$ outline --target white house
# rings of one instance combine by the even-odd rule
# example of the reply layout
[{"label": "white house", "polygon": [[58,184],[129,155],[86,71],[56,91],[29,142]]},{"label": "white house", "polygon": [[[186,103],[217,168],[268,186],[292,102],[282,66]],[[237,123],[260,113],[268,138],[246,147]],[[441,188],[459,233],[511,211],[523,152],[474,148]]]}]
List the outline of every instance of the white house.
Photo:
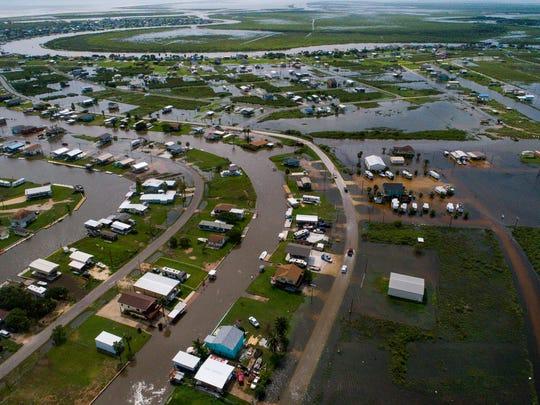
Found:
[{"label": "white house", "polygon": [[174,357],[172,361],[174,367],[180,369],[184,369],[193,372],[197,369],[201,359],[198,357],[183,351],[179,351]]},{"label": "white house", "polygon": [[142,277],[137,280],[134,285],[135,290],[149,296],[156,298],[164,298],[171,301],[176,295],[180,281],[153,273],[145,273]]},{"label": "white house", "polygon": [[42,186],[33,188],[29,188],[25,190],[25,196],[27,200],[33,199],[36,198],[40,198],[53,195],[52,194],[52,190],[51,185],[44,185],[46,186]]},{"label": "white house", "polygon": [[211,356],[203,363],[194,377],[198,384],[218,392],[223,392],[226,385],[233,375],[234,367],[222,360],[220,361],[215,359]]},{"label": "white house", "polygon": [[115,356],[117,353],[114,346],[116,342],[121,342],[122,338],[120,337],[105,331],[102,331],[95,339],[96,349],[106,352]]},{"label": "white house", "polygon": [[305,225],[303,224],[316,225],[318,222],[318,216],[316,215],[309,215],[297,214],[295,218],[298,225]]},{"label": "white house", "polygon": [[372,171],[378,172],[384,170],[386,167],[386,165],[382,159],[382,158],[376,155],[369,155],[371,156],[367,156],[364,160],[365,166],[367,170]]},{"label": "white house", "polygon": [[39,258],[29,263],[29,269],[39,276],[44,277],[51,280],[59,276],[60,274],[58,270],[59,265],[44,259]]},{"label": "white house", "polygon": [[398,273],[391,272],[388,289],[388,295],[415,301],[422,302],[424,297],[425,285],[424,279],[410,276]]}]

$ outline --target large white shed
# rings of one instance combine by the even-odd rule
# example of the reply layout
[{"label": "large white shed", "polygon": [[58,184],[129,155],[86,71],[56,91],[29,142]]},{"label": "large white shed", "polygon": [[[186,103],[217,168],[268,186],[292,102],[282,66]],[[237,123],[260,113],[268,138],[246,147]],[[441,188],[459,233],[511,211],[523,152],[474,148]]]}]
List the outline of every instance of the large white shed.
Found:
[{"label": "large white shed", "polygon": [[121,342],[122,338],[118,336],[108,332],[102,331],[95,339],[96,348],[114,355],[118,354],[117,353],[114,347],[116,342]]},{"label": "large white shed", "polygon": [[386,165],[382,159],[382,158],[376,155],[370,155],[365,158],[364,161],[366,169],[372,171],[376,171],[376,172],[384,170],[386,167]]},{"label": "large white shed", "polygon": [[421,302],[423,301],[425,288],[425,283],[424,279],[410,276],[398,273],[391,272],[390,277],[388,291],[388,295],[400,298]]}]

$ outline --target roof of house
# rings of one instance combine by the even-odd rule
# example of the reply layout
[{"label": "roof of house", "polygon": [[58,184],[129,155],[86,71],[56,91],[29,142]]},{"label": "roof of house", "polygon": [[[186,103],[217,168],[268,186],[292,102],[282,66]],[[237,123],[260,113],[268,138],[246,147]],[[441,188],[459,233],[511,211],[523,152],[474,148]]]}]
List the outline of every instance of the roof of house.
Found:
[{"label": "roof of house", "polygon": [[152,292],[160,295],[165,296],[169,295],[180,283],[180,281],[176,280],[153,273],[146,273],[134,283],[134,287],[143,289],[143,290]]},{"label": "roof of house", "polygon": [[301,281],[305,273],[303,269],[294,264],[288,264],[284,265],[279,265],[274,275],[275,278],[281,281],[282,280],[290,284],[294,285],[298,285]]},{"label": "roof of house", "polygon": [[120,304],[128,305],[128,306],[136,308],[144,312],[150,308],[155,304],[156,300],[155,298],[143,294],[126,292],[121,294],[118,300]]},{"label": "roof of house", "polygon": [[257,147],[261,147],[267,145],[268,143],[269,142],[263,139],[258,139],[260,140],[254,140],[250,142],[250,145]]},{"label": "roof of house", "polygon": [[393,289],[398,290],[405,291],[416,294],[422,295],[424,294],[425,284],[424,279],[410,276],[398,273],[391,272],[390,275],[389,285],[389,289]]},{"label": "roof of house", "polygon": [[229,212],[231,209],[236,208],[236,205],[231,204],[221,203],[222,204],[218,204],[214,207],[214,211],[217,212]]},{"label": "roof of house", "polygon": [[226,363],[227,362],[217,360],[211,357],[209,357],[201,366],[195,376],[195,379],[203,383],[211,386],[221,390],[225,385],[229,379],[231,375],[234,370],[234,367]]},{"label": "roof of house", "polygon": [[289,243],[286,247],[286,253],[287,253],[293,256],[298,256],[307,257],[310,255],[311,249],[309,246],[293,243]]},{"label": "roof of house", "polygon": [[224,243],[224,242],[226,239],[227,238],[223,235],[216,234],[212,234],[208,236],[208,242],[219,244]]},{"label": "roof of house", "polygon": [[316,215],[311,215],[297,214],[296,217],[296,221],[299,222],[318,222],[318,216]]},{"label": "roof of house", "polygon": [[33,188],[29,188],[25,190],[25,194],[26,196],[36,194],[46,193],[50,193],[52,192],[51,185],[44,185],[46,186],[42,186]]},{"label": "roof of house", "polygon": [[201,359],[198,357],[183,351],[179,351],[174,357],[171,361],[176,365],[180,367],[186,368],[190,370],[195,370]]},{"label": "roof of house", "polygon": [[123,339],[122,338],[109,332],[103,331],[95,338],[96,343],[97,342],[103,343],[109,346],[114,346],[114,343],[119,342]]},{"label": "roof of house", "polygon": [[403,194],[404,192],[404,187],[402,183],[383,183],[383,189],[385,194],[394,195],[399,194]]},{"label": "roof of house", "polygon": [[19,220],[25,218],[30,215],[34,214],[33,212],[25,209],[19,209],[12,217],[12,219],[17,220]]},{"label": "roof of house", "polygon": [[69,258],[72,260],[78,261],[84,263],[86,263],[94,257],[93,255],[92,255],[78,250],[70,254]]},{"label": "roof of house", "polygon": [[41,258],[39,258],[29,263],[29,267],[35,270],[45,273],[50,273],[56,270],[59,266],[58,264],[49,261]]},{"label": "roof of house", "polygon": [[239,341],[244,338],[244,334],[241,330],[234,326],[229,325],[225,325],[220,327],[215,335],[209,335],[204,341],[214,344],[218,344],[232,350],[236,347]]}]

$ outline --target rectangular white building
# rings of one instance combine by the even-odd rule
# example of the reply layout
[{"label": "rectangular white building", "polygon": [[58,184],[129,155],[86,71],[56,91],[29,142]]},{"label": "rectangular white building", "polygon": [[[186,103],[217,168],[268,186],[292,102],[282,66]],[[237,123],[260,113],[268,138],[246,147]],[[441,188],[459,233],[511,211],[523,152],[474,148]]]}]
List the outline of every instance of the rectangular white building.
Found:
[{"label": "rectangular white building", "polygon": [[122,338],[106,331],[102,331],[95,339],[96,349],[104,351],[113,355],[116,355],[117,353],[114,347],[115,343],[122,341]]},{"label": "rectangular white building", "polygon": [[413,301],[422,302],[424,297],[425,285],[424,279],[410,276],[398,273],[391,272],[388,289],[388,295]]},{"label": "rectangular white building", "polygon": [[201,359],[198,357],[183,351],[179,351],[172,360],[174,367],[181,369],[185,369],[192,372],[196,370],[199,364]]},{"label": "rectangular white building", "polygon": [[211,357],[209,357],[201,366],[195,376],[197,383],[214,390],[222,392],[225,386],[230,379],[235,368],[226,362],[217,360]]},{"label": "rectangular white building", "polygon": [[169,300],[173,299],[177,293],[177,289],[180,284],[180,281],[153,273],[145,273],[142,277],[137,280],[134,285],[134,289],[146,295],[156,298],[161,298],[163,297]]}]

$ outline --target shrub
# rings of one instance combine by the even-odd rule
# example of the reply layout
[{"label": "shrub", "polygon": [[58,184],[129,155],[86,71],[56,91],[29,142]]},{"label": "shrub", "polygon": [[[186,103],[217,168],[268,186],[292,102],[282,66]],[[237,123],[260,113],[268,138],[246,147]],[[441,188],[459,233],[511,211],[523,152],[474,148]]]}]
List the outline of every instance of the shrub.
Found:
[{"label": "shrub", "polygon": [[19,308],[15,308],[9,312],[5,319],[5,324],[8,330],[15,332],[25,332],[29,330],[31,322],[27,315],[25,311]]},{"label": "shrub", "polygon": [[51,337],[53,342],[53,345],[58,346],[62,345],[63,344],[67,341],[67,331],[65,326],[61,325],[58,325],[53,329]]}]

